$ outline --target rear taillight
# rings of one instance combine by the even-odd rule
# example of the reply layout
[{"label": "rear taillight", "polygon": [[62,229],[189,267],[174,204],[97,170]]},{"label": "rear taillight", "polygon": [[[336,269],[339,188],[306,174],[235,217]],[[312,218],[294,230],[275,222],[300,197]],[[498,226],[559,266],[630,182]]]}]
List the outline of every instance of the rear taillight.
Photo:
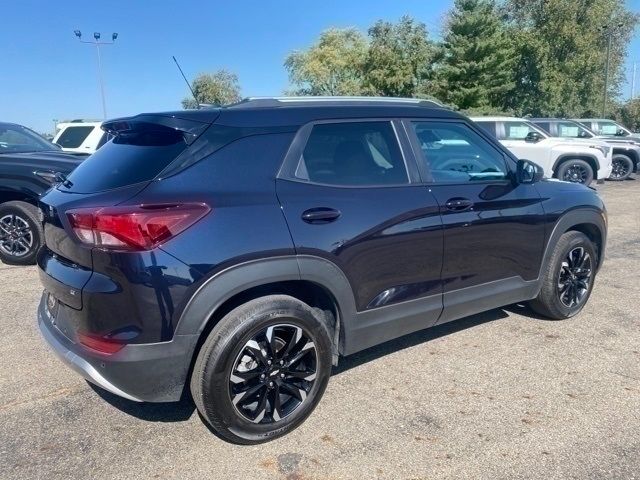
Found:
[{"label": "rear taillight", "polygon": [[123,349],[125,345],[123,342],[90,334],[78,333],[78,341],[84,346],[92,350],[107,354],[113,354]]},{"label": "rear taillight", "polygon": [[67,212],[67,217],[76,236],[84,244],[106,249],[123,250],[149,250],[169,240],[191,226],[211,211],[207,205],[198,203],[176,204],[148,205],[105,207],[75,209]]}]

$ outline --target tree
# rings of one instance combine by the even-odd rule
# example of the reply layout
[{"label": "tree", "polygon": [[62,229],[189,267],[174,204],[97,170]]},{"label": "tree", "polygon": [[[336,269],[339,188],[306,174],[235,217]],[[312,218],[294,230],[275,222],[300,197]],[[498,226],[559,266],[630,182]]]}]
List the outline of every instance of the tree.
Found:
[{"label": "tree", "polygon": [[305,51],[295,51],[288,55],[284,64],[292,84],[296,87],[292,93],[302,95],[358,95],[363,93],[363,67],[366,57],[367,43],[363,35],[355,29],[330,29],[321,34],[318,42]]},{"label": "tree", "polygon": [[241,100],[239,83],[237,75],[226,70],[222,69],[210,74],[199,74],[193,81],[191,85],[197,99],[197,103],[193,97],[187,97],[182,100],[182,105],[184,109],[193,108],[197,108],[199,103],[203,103],[215,105],[222,105],[237,102]]},{"label": "tree", "polygon": [[516,83],[511,99],[511,106],[520,114],[564,116],[580,116],[587,112],[601,112],[604,86],[604,67],[606,59],[606,36],[601,28],[606,25],[615,26],[611,55],[608,95],[612,99],[618,96],[624,79],[623,64],[628,44],[639,16],[626,9],[623,0],[506,0],[506,10],[514,39],[518,46],[518,64],[514,79]]},{"label": "tree", "polygon": [[615,110],[615,120],[624,125],[633,132],[640,132],[640,98],[635,98],[617,106]]},{"label": "tree", "polygon": [[427,90],[426,86],[430,72],[429,65],[434,53],[434,45],[429,39],[425,25],[407,16],[403,16],[397,24],[379,20],[368,31],[370,42],[364,69],[365,81],[369,93],[386,96],[412,97]]},{"label": "tree", "polygon": [[494,2],[490,0],[456,0],[446,23],[436,76],[435,84],[437,97],[466,111],[481,112],[503,110],[509,93],[513,88],[513,70],[515,66],[515,52]]}]

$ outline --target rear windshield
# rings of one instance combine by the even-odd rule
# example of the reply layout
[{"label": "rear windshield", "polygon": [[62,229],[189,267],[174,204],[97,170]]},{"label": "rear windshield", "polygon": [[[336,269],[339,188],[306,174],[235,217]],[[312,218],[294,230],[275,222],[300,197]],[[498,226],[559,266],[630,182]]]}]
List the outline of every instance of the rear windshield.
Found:
[{"label": "rear windshield", "polygon": [[79,193],[94,193],[152,180],[187,147],[182,134],[168,128],[158,127],[141,131],[121,133],[104,145],[76,168],[68,178],[69,182],[61,189]]},{"label": "rear windshield", "polygon": [[84,141],[93,130],[96,127],[92,126],[74,126],[72,127],[67,127],[61,134],[56,143],[64,148],[77,148],[81,146]]}]

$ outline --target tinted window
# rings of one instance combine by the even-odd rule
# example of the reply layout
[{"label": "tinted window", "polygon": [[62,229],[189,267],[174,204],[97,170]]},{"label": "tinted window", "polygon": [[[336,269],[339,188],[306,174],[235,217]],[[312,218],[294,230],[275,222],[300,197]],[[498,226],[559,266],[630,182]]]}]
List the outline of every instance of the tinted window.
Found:
[{"label": "tinted window", "polygon": [[476,122],[477,125],[492,136],[492,137],[496,137],[496,122]]},{"label": "tinted window", "polygon": [[181,134],[168,128],[152,125],[142,129],[120,134],[108,142],[82,163],[73,171],[69,178],[72,185],[68,189],[75,192],[90,193],[121,187],[153,179],[162,170],[187,147]]},{"label": "tinted window", "polygon": [[408,183],[408,176],[391,122],[344,122],[332,124],[322,124],[314,126],[309,137],[300,162],[295,174],[297,178],[319,183],[335,185],[386,185]]},{"label": "tinted window", "polygon": [[19,153],[41,151],[54,150],[58,149],[51,143],[50,143],[32,131],[19,125],[9,124],[0,124],[0,153]]},{"label": "tinted window", "polygon": [[412,124],[423,154],[423,160],[430,171],[434,181],[443,183],[494,180],[501,180],[507,178],[508,171],[501,152],[492,147],[489,143],[464,124],[437,122],[413,122]]},{"label": "tinted window", "polygon": [[67,127],[62,133],[56,142],[59,145],[64,148],[76,148],[80,146],[95,127],[91,126],[76,126],[72,127]]},{"label": "tinted window", "polygon": [[599,134],[604,135],[616,135],[621,128],[614,122],[609,122],[599,121],[597,125],[597,130]]},{"label": "tinted window", "polygon": [[549,122],[535,122],[535,125],[544,130],[548,133],[551,133],[551,126]]},{"label": "tinted window", "polygon": [[583,126],[575,122],[565,121],[567,122],[557,122],[557,136],[561,137],[570,138],[587,138],[592,137],[592,134],[586,130]]},{"label": "tinted window", "polygon": [[528,133],[537,131],[533,126],[526,122],[518,121],[504,121],[504,136],[500,139],[507,140],[524,140],[528,134]]}]

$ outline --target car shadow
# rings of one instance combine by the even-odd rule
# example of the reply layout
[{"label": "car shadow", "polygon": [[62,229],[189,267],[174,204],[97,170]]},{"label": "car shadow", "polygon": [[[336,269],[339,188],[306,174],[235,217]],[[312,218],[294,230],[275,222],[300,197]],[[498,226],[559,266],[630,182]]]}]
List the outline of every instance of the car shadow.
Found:
[{"label": "car shadow", "polygon": [[467,317],[406,335],[370,348],[346,357],[341,357],[338,366],[333,368],[332,375],[338,375],[351,369],[393,353],[451,334],[490,322],[506,318],[509,316],[505,308],[500,308]]},{"label": "car shadow", "polygon": [[190,395],[186,391],[179,402],[152,403],[142,402],[137,402],[125,399],[87,381],[87,383],[101,398],[114,407],[129,415],[142,420],[153,422],[181,422],[186,421],[192,416],[195,409],[195,405]]},{"label": "car shadow", "polygon": [[[509,312],[533,319],[544,319],[524,305],[510,305],[510,306],[485,312],[403,336],[346,357],[341,357],[339,365],[332,370],[332,376],[341,374],[351,369],[393,353],[448,335],[494,321],[509,317]],[[104,400],[112,406],[129,415],[142,420],[152,422],[181,422],[190,420],[196,408],[187,388],[180,401],[163,403],[139,403],[122,398],[91,383],[87,382],[90,387]],[[212,433],[217,434],[213,429],[209,428]],[[207,422],[203,420],[204,424],[208,426]]]}]

